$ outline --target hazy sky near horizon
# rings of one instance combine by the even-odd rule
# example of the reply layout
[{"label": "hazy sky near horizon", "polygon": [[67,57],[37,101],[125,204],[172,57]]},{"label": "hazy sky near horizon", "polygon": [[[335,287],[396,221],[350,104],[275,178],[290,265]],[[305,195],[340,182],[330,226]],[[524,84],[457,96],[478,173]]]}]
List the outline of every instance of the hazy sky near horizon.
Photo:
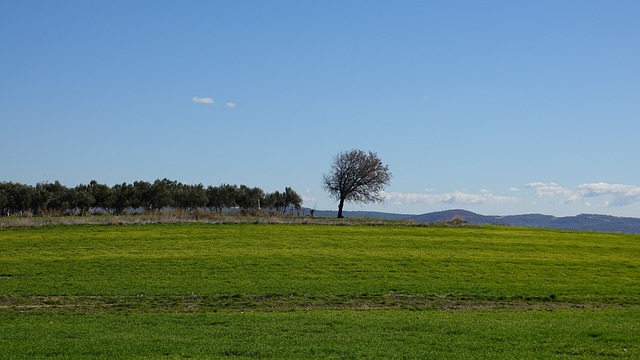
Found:
[{"label": "hazy sky near horizon", "polygon": [[69,187],[94,180],[108,184],[167,178],[185,183],[250,185],[272,192],[290,186],[303,196],[305,207],[333,210],[337,205],[321,188],[321,178],[338,152],[354,148],[375,151],[394,173],[383,205],[347,205],[344,210],[371,210],[413,214],[457,208],[494,215],[541,213],[559,216],[592,213],[640,217],[640,45],[640,1],[604,1],[580,0],[554,1],[25,1],[0,1],[0,180],[31,184],[58,180]]}]

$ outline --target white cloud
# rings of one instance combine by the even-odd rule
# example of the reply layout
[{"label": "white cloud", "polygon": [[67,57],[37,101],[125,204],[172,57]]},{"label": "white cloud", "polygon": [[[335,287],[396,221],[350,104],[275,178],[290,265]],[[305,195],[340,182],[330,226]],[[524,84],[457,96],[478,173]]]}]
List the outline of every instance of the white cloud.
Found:
[{"label": "white cloud", "polygon": [[540,197],[555,196],[567,196],[571,194],[571,190],[565,188],[555,183],[532,182],[525,185],[524,187],[533,188],[535,195]]},{"label": "white cloud", "polygon": [[511,187],[510,186],[509,191],[514,192],[519,192],[520,190],[519,188],[515,187]]},{"label": "white cloud", "polygon": [[619,184],[610,184],[601,182],[599,183],[594,183],[582,184],[577,187],[578,191],[580,191],[583,196],[587,197],[591,197],[603,195],[624,196],[640,196],[640,186]]},{"label": "white cloud", "polygon": [[582,198],[588,198],[603,197],[607,199],[607,205],[615,207],[635,204],[640,202],[640,186],[620,184],[610,184],[601,182],[599,183],[594,183],[582,184],[577,187],[578,192]]},{"label": "white cloud", "polygon": [[506,203],[518,201],[516,198],[492,194],[484,189],[480,194],[473,194],[459,191],[447,193],[439,194],[402,193],[394,192],[382,192],[385,200],[395,205],[429,205],[437,203],[456,204],[469,204]]},{"label": "white cloud", "polygon": [[569,189],[561,186],[555,183],[548,183],[534,182],[526,185],[526,187],[534,189],[534,194],[540,197],[553,197],[560,198],[562,204],[584,202],[586,206],[592,206],[592,202],[587,199],[601,200],[604,207],[616,207],[636,204],[640,204],[640,186],[635,185],[615,184],[603,183],[605,182],[580,184],[574,189]]},{"label": "white cloud", "polygon": [[226,105],[227,108],[232,108],[230,109],[236,108],[236,103],[232,102],[227,102]]},{"label": "white cloud", "polygon": [[198,103],[209,105],[210,105],[214,104],[214,100],[212,98],[208,97],[203,98],[197,97],[193,97],[192,100],[193,102]]}]

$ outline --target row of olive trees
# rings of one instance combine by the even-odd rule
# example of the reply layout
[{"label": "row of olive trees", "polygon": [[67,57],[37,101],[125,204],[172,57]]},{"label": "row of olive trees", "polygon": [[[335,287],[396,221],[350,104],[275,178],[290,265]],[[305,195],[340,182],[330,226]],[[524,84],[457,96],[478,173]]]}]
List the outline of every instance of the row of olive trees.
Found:
[{"label": "row of olive trees", "polygon": [[66,187],[57,181],[53,183],[39,183],[34,186],[8,182],[0,182],[0,216],[17,215],[28,213],[39,215],[85,215],[97,210],[108,213],[119,214],[129,211],[157,212],[167,208],[187,210],[204,209],[221,212],[227,209],[238,209],[245,212],[260,209],[266,209],[284,213],[289,209],[301,210],[302,198],[291,187],[286,187],[284,192],[265,193],[262,189],[255,187],[229,185],[225,184],[218,186],[189,185],[166,179],[158,180],[153,182],[137,181],[131,184],[123,183],[111,187],[92,181],[88,184],[80,184],[73,188]]}]

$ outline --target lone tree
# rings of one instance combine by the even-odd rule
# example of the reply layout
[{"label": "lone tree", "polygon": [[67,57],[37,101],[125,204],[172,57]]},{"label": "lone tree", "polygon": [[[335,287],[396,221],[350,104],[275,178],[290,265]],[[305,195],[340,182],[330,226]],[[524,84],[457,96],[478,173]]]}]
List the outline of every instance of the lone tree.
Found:
[{"label": "lone tree", "polygon": [[338,218],[343,218],[343,207],[345,201],[359,203],[382,202],[384,199],[380,192],[390,183],[392,176],[387,165],[383,164],[376,154],[370,151],[367,153],[361,150],[353,149],[349,151],[342,152],[335,156],[331,165],[330,173],[323,175],[323,188],[328,191],[331,196],[339,200],[338,211]]}]

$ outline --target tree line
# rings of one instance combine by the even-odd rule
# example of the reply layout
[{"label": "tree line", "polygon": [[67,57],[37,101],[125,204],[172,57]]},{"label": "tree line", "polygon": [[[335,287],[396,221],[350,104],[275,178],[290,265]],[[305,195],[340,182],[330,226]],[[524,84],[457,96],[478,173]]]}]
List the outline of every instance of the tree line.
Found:
[{"label": "tree line", "polygon": [[98,212],[118,215],[128,212],[158,212],[166,208],[191,211],[197,209],[205,209],[221,213],[226,210],[235,209],[242,212],[251,212],[260,209],[267,209],[274,212],[300,211],[303,200],[291,187],[285,187],[284,192],[276,191],[268,194],[258,187],[253,187],[224,184],[219,186],[189,185],[165,178],[156,180],[152,183],[144,181],[137,181],[131,184],[125,183],[109,186],[93,180],[87,184],[81,184],[74,187],[66,187],[58,181],[38,183],[34,186],[10,182],[0,182],[0,216],[21,215],[27,214],[51,216],[56,215],[86,215]]}]

